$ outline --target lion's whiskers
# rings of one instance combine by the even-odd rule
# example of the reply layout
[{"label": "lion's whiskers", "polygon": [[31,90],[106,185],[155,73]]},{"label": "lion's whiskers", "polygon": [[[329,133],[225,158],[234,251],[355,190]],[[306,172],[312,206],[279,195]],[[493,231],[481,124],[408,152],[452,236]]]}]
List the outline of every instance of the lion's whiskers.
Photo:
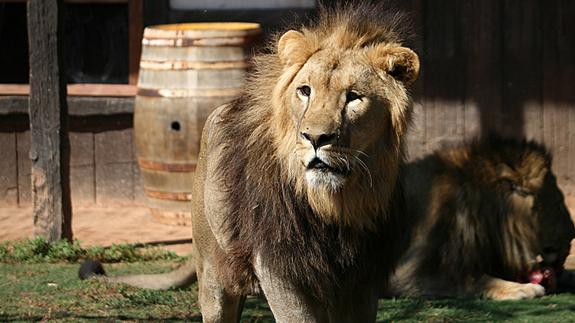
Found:
[{"label": "lion's whiskers", "polygon": [[[332,151],[338,153],[337,157],[332,157],[339,161],[345,166],[345,170],[349,171],[355,168],[354,165],[357,164],[359,169],[367,175],[369,182],[370,189],[373,185],[373,178],[370,170],[364,160],[362,160],[360,156],[365,156],[366,159],[370,157],[364,152],[360,150],[341,147],[338,147],[338,151]],[[348,158],[351,156],[351,160]]]},{"label": "lion's whiskers", "polygon": [[369,158],[369,155],[368,155],[364,152],[360,150],[355,149],[351,149],[355,152],[360,155],[362,155],[366,157],[364,158]]},{"label": "lion's whiskers", "polygon": [[360,168],[364,170],[369,179],[370,187],[371,189],[373,186],[373,181],[372,177],[371,172],[368,167],[363,160],[360,159],[357,155],[353,155],[354,158],[360,166]]}]

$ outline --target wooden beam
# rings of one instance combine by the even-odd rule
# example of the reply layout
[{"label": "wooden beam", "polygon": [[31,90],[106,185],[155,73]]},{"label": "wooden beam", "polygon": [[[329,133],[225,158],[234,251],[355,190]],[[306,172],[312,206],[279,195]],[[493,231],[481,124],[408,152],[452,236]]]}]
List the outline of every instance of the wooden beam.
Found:
[{"label": "wooden beam", "polygon": [[133,97],[137,94],[137,89],[135,85],[121,84],[69,84],[68,88],[70,92],[70,95],[77,96],[100,96],[123,97]]},{"label": "wooden beam", "polygon": [[0,84],[0,95],[29,95],[29,85],[27,84]]},{"label": "wooden beam", "polygon": [[[134,103],[135,99],[131,97],[75,97],[68,96],[67,100],[68,108],[68,114],[71,116],[105,116],[123,114],[132,114],[134,109]],[[19,114],[28,114],[28,98],[25,96],[0,96],[0,116]]]},{"label": "wooden beam", "polygon": [[142,38],[144,26],[143,21],[144,16],[143,9],[143,0],[129,0],[128,4],[129,40],[129,54],[128,58],[129,66],[129,84],[133,85],[137,84],[142,43]]},{"label": "wooden beam", "polygon": [[[120,98],[110,97],[106,98],[102,97],[68,97],[67,101],[68,105],[68,114],[71,116],[103,116],[123,114],[132,114],[134,109],[134,98]],[[14,114],[28,114],[28,100],[26,97],[18,96],[0,96],[0,116]]]},{"label": "wooden beam", "polygon": [[34,235],[43,237],[50,241],[55,241],[63,238],[72,239],[71,220],[72,216],[69,177],[70,151],[68,133],[68,112],[66,98],[65,72],[63,64],[62,12],[64,8],[62,0],[29,0],[28,5],[28,29],[30,60],[30,84],[29,107],[31,138],[30,158],[32,162],[31,170],[34,226]]},{"label": "wooden beam", "polygon": [[[68,3],[89,4],[93,3],[102,4],[119,4],[128,2],[128,0],[66,0],[63,2]],[[26,2],[29,0],[0,0],[0,3],[21,3]]]},{"label": "wooden beam", "polygon": [[16,133],[6,133],[0,132],[0,152],[1,150],[4,158],[0,158],[0,207],[7,206],[17,206],[18,202],[18,185],[17,176],[16,137]]},{"label": "wooden beam", "polygon": [[[67,87],[67,95],[72,96],[93,96],[122,97],[132,97],[136,95],[137,89],[135,85],[123,84],[69,84]],[[0,96],[20,95],[25,96],[29,95],[30,89],[29,84],[0,84]]]}]

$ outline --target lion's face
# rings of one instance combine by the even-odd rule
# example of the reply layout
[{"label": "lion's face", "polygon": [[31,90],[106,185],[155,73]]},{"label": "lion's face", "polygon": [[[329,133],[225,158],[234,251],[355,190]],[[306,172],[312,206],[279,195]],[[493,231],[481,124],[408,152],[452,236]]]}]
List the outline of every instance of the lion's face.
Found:
[{"label": "lion's face", "polygon": [[306,185],[316,190],[339,192],[349,183],[361,180],[363,184],[371,186],[378,167],[394,168],[399,157],[399,144],[409,121],[408,97],[405,86],[414,80],[417,73],[418,63],[416,54],[406,48],[391,44],[343,50],[327,48],[308,53],[304,37],[301,33],[292,34],[288,32],[282,39],[288,35],[290,45],[280,43],[280,48],[290,46],[292,57],[297,50],[307,53],[299,64],[292,62],[298,68],[286,88],[284,118],[292,130],[289,139],[296,141],[289,152],[292,171],[304,177]]},{"label": "lion's face", "polygon": [[323,186],[335,191],[341,189],[349,179],[358,176],[370,177],[370,172],[365,163],[368,155],[377,143],[385,143],[385,131],[390,128],[390,107],[381,93],[381,89],[386,87],[386,83],[394,83],[391,77],[379,78],[368,64],[358,62],[357,55],[352,53],[337,59],[325,59],[330,53],[320,54],[310,59],[298,74],[289,89],[291,93],[290,107],[294,115],[294,124],[299,130],[294,155],[304,172],[307,184],[315,187]]},{"label": "lion's face", "polygon": [[562,265],[569,252],[571,240],[575,237],[575,227],[565,202],[564,197],[557,184],[555,176],[550,172],[545,177],[541,190],[535,196],[533,207],[534,212],[537,219],[540,245],[543,261],[548,264],[558,264]]},{"label": "lion's face", "polygon": [[520,168],[514,171],[509,170],[504,172],[509,176],[509,193],[512,209],[520,212],[515,212],[515,217],[522,223],[529,223],[533,226],[536,240],[532,246],[534,250],[530,251],[535,255],[540,255],[546,264],[562,265],[569,252],[571,240],[575,237],[575,227],[565,202],[563,194],[559,188],[555,176],[551,170],[549,163],[538,157],[541,161],[532,163],[528,173]]}]

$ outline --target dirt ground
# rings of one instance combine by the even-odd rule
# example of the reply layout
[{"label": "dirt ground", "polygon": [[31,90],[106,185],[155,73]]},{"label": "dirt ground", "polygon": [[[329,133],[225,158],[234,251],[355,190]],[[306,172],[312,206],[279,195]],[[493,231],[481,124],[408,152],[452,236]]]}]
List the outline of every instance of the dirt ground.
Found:
[{"label": "dirt ground", "polygon": [[[72,224],[74,238],[80,240],[83,246],[100,245],[107,246],[113,243],[158,242],[162,241],[175,244],[164,247],[181,255],[191,252],[191,243],[178,243],[180,240],[191,240],[191,227],[166,225],[154,221],[147,208],[140,207],[97,208],[93,207],[84,208],[74,208]],[[33,237],[32,208],[0,208],[0,240],[11,240]]]},{"label": "dirt ground", "polygon": [[[181,255],[191,253],[191,227],[161,224],[155,221],[146,207],[129,207],[109,208],[82,207],[73,209],[73,233],[75,238],[81,241],[83,246],[100,245],[106,246],[115,243],[133,243],[166,242],[171,244],[164,247]],[[0,208],[0,240],[12,240],[33,237],[32,208]],[[567,267],[575,270],[575,243],[572,243],[571,255],[567,261]],[[572,215],[575,216],[575,196],[567,196],[566,201]]]}]

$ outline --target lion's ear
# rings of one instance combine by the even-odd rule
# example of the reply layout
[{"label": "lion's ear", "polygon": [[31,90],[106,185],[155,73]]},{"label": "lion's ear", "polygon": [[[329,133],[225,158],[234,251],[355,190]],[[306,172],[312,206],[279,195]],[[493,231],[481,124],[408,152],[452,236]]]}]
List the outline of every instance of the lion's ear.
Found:
[{"label": "lion's ear", "polygon": [[537,163],[533,161],[527,165],[520,166],[514,169],[507,164],[503,163],[497,165],[496,169],[498,180],[507,180],[513,184],[513,188],[515,191],[530,192],[538,191],[543,187],[546,175],[549,171],[549,167],[546,167],[546,163],[542,160],[541,162]]},{"label": "lion's ear", "polygon": [[381,69],[393,77],[407,86],[413,83],[417,78],[419,73],[420,65],[419,59],[417,54],[409,48],[387,44],[379,45],[370,51],[369,55],[371,60],[377,68]]},{"label": "lion's ear", "polygon": [[505,183],[508,188],[514,193],[519,195],[523,197],[532,196],[533,194],[532,190],[528,187],[525,186],[518,173],[512,169],[508,164],[502,163],[496,167],[497,176],[500,183]]},{"label": "lion's ear", "polygon": [[496,170],[497,176],[500,179],[505,179],[512,180],[517,177],[516,173],[510,166],[505,163],[501,163],[496,166]]},{"label": "lion's ear", "polygon": [[277,47],[278,55],[281,61],[284,65],[289,66],[297,64],[303,64],[310,57],[313,52],[311,47],[309,43],[304,34],[298,31],[293,30],[289,30],[281,36],[278,42]]}]

